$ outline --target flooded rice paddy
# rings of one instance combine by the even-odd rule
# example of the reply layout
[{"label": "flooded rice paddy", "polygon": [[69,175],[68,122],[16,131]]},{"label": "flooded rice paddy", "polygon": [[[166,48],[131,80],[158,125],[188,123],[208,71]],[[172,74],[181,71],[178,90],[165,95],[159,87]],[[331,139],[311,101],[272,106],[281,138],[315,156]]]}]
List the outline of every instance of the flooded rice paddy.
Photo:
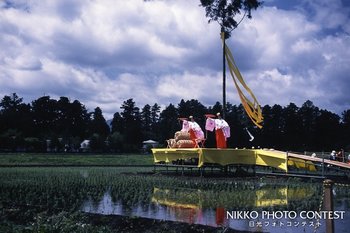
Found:
[{"label": "flooded rice paddy", "polygon": [[[75,212],[92,213],[103,215],[117,215],[182,222],[254,232],[325,232],[326,223],[324,219],[314,218],[305,219],[301,214],[307,212],[311,214],[318,213],[322,210],[324,189],[321,181],[312,180],[302,180],[294,178],[285,179],[279,178],[224,178],[168,176],[156,174],[136,174],[140,169],[109,168],[1,168],[0,173],[1,226],[18,225],[28,226],[37,224],[39,215],[56,215],[62,212],[75,213]],[[334,201],[334,210],[343,212],[344,217],[334,220],[336,232],[348,232],[346,223],[350,218],[349,214],[350,206],[350,187],[336,184],[333,189]],[[22,214],[21,220],[12,221],[10,217],[11,213],[16,212]]]}]

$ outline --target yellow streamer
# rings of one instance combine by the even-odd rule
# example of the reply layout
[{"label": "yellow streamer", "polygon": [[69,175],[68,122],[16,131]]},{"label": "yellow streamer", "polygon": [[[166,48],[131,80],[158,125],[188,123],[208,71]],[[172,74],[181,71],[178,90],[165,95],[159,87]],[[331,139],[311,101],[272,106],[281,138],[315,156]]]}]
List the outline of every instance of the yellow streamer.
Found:
[{"label": "yellow streamer", "polygon": [[[256,98],[250,89],[246,84],[235,62],[232,54],[230,50],[226,44],[224,43],[225,37],[224,39],[224,34],[222,31],[221,36],[223,44],[225,44],[225,56],[229,67],[230,73],[231,75],[237,90],[243,106],[247,114],[252,121],[257,127],[262,128],[261,122],[262,123],[263,122],[263,118],[261,109],[259,104]],[[252,100],[248,99],[248,98],[243,92],[239,84],[241,84],[241,85],[251,98]]]}]

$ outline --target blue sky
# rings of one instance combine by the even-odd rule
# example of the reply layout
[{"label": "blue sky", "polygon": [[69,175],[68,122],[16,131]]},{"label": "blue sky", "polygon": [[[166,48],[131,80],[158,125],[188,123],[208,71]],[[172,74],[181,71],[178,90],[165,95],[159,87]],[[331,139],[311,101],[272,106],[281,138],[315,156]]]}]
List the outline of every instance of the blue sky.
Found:
[{"label": "blue sky", "polygon": [[[199,1],[177,0],[158,0],[145,2],[141,0],[103,0],[99,1],[87,0],[65,0],[49,1],[23,0],[13,1],[0,1],[0,97],[15,92],[29,102],[47,94],[54,98],[67,95],[71,100],[78,99],[91,111],[98,106],[102,109],[106,118],[111,118],[125,100],[133,98],[137,106],[142,107],[146,104],[166,106],[170,103],[177,104],[182,99],[196,99],[208,106],[222,100],[222,75],[220,29],[215,22],[209,24]],[[252,13],[253,19],[245,19],[227,41],[239,68],[248,85],[255,94],[261,105],[279,104],[285,106],[292,102],[299,106],[307,100],[313,101],[316,106],[330,110],[339,114],[350,107],[349,91],[350,87],[350,3],[345,0],[292,0],[288,1],[276,0],[265,0],[263,7]],[[233,104],[240,103],[231,78],[227,76],[227,101]]]}]

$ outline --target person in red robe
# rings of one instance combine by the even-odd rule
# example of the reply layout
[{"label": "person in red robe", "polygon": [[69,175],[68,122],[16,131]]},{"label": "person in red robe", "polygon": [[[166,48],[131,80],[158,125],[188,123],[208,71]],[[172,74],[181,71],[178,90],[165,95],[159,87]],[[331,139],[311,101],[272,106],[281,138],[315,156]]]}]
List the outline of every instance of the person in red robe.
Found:
[{"label": "person in red robe", "polygon": [[209,117],[207,119],[206,126],[206,130],[213,131],[215,127],[216,140],[217,148],[223,148],[221,149],[227,148],[227,138],[230,137],[230,128],[227,122],[223,119],[222,118],[220,113],[217,113],[217,119],[213,119]]}]

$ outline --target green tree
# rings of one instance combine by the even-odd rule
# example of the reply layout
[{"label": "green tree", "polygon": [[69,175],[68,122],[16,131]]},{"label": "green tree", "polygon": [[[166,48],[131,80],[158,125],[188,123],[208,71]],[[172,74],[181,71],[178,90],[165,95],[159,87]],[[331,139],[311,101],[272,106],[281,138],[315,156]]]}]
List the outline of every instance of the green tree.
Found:
[{"label": "green tree", "polygon": [[53,99],[50,98],[50,96],[43,96],[32,102],[33,122],[34,120],[35,131],[39,138],[45,139],[50,138],[56,136],[58,130],[57,127],[58,114],[57,105],[57,101]]},{"label": "green tree", "polygon": [[105,150],[106,148],[106,141],[104,137],[94,132],[90,138],[90,150],[94,152],[101,152]]},{"label": "green tree", "polygon": [[270,122],[266,121],[264,120],[264,128],[266,126],[265,125],[269,125],[269,135],[271,135],[270,140],[266,141],[266,147],[271,148],[279,149],[283,149],[283,139],[285,124],[285,120],[283,117],[283,107],[279,105],[276,104],[272,106],[270,113]]},{"label": "green tree", "polygon": [[98,152],[104,151],[107,147],[107,136],[109,135],[110,131],[108,124],[106,122],[105,118],[103,117],[102,110],[98,107],[97,106],[94,110],[90,124],[90,131],[91,137],[89,138],[90,140],[90,147],[91,151]]},{"label": "green tree", "polygon": [[152,121],[151,110],[151,106],[148,104],[147,104],[142,108],[141,115],[141,123],[143,139],[149,139],[153,138],[154,133],[152,130]]},{"label": "green tree", "polygon": [[125,142],[129,144],[124,146],[126,150],[134,151],[136,150],[140,147],[143,136],[142,135],[142,128],[140,112],[139,108],[138,108],[133,100],[134,99],[129,99],[125,101],[124,102],[121,107],[122,110],[121,115],[123,119],[123,126],[121,134],[124,136]]},{"label": "green tree", "polygon": [[220,102],[217,101],[213,106],[208,108],[208,112],[206,113],[214,114],[214,115],[218,113],[222,113],[223,106],[222,106]]},{"label": "green tree", "polygon": [[90,116],[85,106],[77,100],[74,100],[70,105],[69,117],[71,124],[71,136],[76,137],[80,137],[78,138],[83,139],[87,137],[88,133],[88,127]]},{"label": "green tree", "polygon": [[23,100],[23,98],[17,97],[19,96],[15,93],[11,93],[13,94],[10,96],[5,95],[1,101],[0,105],[1,109],[1,111],[7,111],[19,109],[17,108],[22,104]]},{"label": "green tree", "polygon": [[23,135],[31,135],[33,128],[33,121],[31,112],[30,105],[23,103],[23,98],[18,97],[18,96],[15,92],[10,96],[4,96],[0,103],[0,133],[5,132],[10,129],[15,130],[19,133]]},{"label": "green tree", "polygon": [[160,140],[160,130],[159,123],[160,111],[160,107],[156,102],[151,108],[151,130],[153,134],[153,139]]},{"label": "green tree", "polygon": [[[284,139],[283,143],[283,147],[288,150],[302,150],[302,144],[301,137],[300,137],[302,133],[302,121],[299,117],[298,113],[299,109],[294,103],[290,103],[285,109],[284,107],[283,114],[284,122],[285,122],[283,130],[284,131],[283,138]],[[294,142],[292,143],[289,142]]]},{"label": "green tree", "polygon": [[185,101],[182,99],[178,105],[177,109],[180,116],[181,117],[188,117],[191,115],[193,116],[200,125],[204,125],[205,118],[204,116],[208,111],[208,109],[202,104],[197,100],[192,99],[190,100]]},{"label": "green tree", "polygon": [[313,146],[314,145],[315,131],[315,126],[316,120],[319,114],[319,109],[314,105],[312,101],[308,100],[301,106],[301,107],[298,112],[299,118],[301,122],[301,133],[299,137],[302,142],[301,150],[302,149],[307,151],[316,150],[318,149]]},{"label": "green tree", "polygon": [[66,136],[70,134],[72,123],[71,125],[72,121],[70,118],[70,102],[69,98],[65,97],[60,97],[56,104],[57,104],[57,121],[56,126],[57,124],[57,128],[60,132],[58,133],[62,136]]},{"label": "green tree", "polygon": [[341,141],[340,128],[340,118],[338,115],[327,110],[320,110],[320,113],[316,119],[315,126],[315,147],[321,150],[328,151],[335,149],[338,150],[341,146],[339,142]]},{"label": "green tree", "polygon": [[120,132],[116,131],[111,134],[108,139],[109,144],[109,148],[114,152],[119,152],[123,151],[124,139],[123,135]]},{"label": "green tree", "polygon": [[175,132],[180,130],[181,129],[181,125],[178,119],[179,115],[178,116],[178,111],[173,104],[169,104],[161,113],[159,122],[160,128],[160,140],[161,142],[171,138],[174,138],[174,134]]},{"label": "green tree", "polygon": [[350,150],[350,109],[347,110],[342,112],[341,124],[342,132],[341,130],[342,140],[342,148],[348,150]]},{"label": "green tree", "polygon": [[119,151],[119,152],[124,150],[124,146],[125,140],[124,142],[124,137],[123,133],[125,132],[124,127],[124,120],[120,114],[121,113],[116,112],[113,117],[111,124],[111,134],[108,140],[109,140],[109,145],[111,150],[114,151]]},{"label": "green tree", "polygon": [[159,119],[160,107],[156,102],[152,107],[151,110],[151,122],[153,125],[157,123]]},{"label": "green tree", "polygon": [[271,147],[271,140],[273,137],[272,131],[273,127],[272,114],[272,110],[271,106],[267,105],[266,104],[263,108],[262,106],[262,112],[264,116],[263,128],[260,131],[258,137],[257,136],[255,140],[259,140],[258,141],[257,145],[263,148],[267,148]]},{"label": "green tree", "polygon": [[111,129],[112,133],[117,132],[122,133],[124,132],[123,125],[123,119],[119,112],[116,112],[113,116],[113,118],[111,124]]},{"label": "green tree", "polygon": [[254,0],[200,0],[201,4],[205,9],[206,15],[209,19],[209,23],[213,21],[217,21],[226,35],[226,39],[230,37],[232,31],[237,27],[240,22],[237,22],[234,17],[238,14],[241,14],[241,10],[245,11],[245,15],[249,18],[251,18],[251,11],[257,9],[262,3],[262,1]]},{"label": "green tree", "polygon": [[105,118],[103,117],[102,110],[98,107],[97,106],[92,114],[92,119],[90,125],[90,131],[92,134],[96,134],[98,135],[105,140],[108,135],[109,135],[110,131],[108,124],[106,122]]},{"label": "green tree", "polygon": [[24,103],[23,102],[23,98],[18,97],[17,93],[13,93],[9,96],[5,95],[0,103],[0,148],[2,148],[11,151],[21,150],[25,148],[25,143],[24,138],[31,133],[33,127],[30,109],[30,106]]}]

